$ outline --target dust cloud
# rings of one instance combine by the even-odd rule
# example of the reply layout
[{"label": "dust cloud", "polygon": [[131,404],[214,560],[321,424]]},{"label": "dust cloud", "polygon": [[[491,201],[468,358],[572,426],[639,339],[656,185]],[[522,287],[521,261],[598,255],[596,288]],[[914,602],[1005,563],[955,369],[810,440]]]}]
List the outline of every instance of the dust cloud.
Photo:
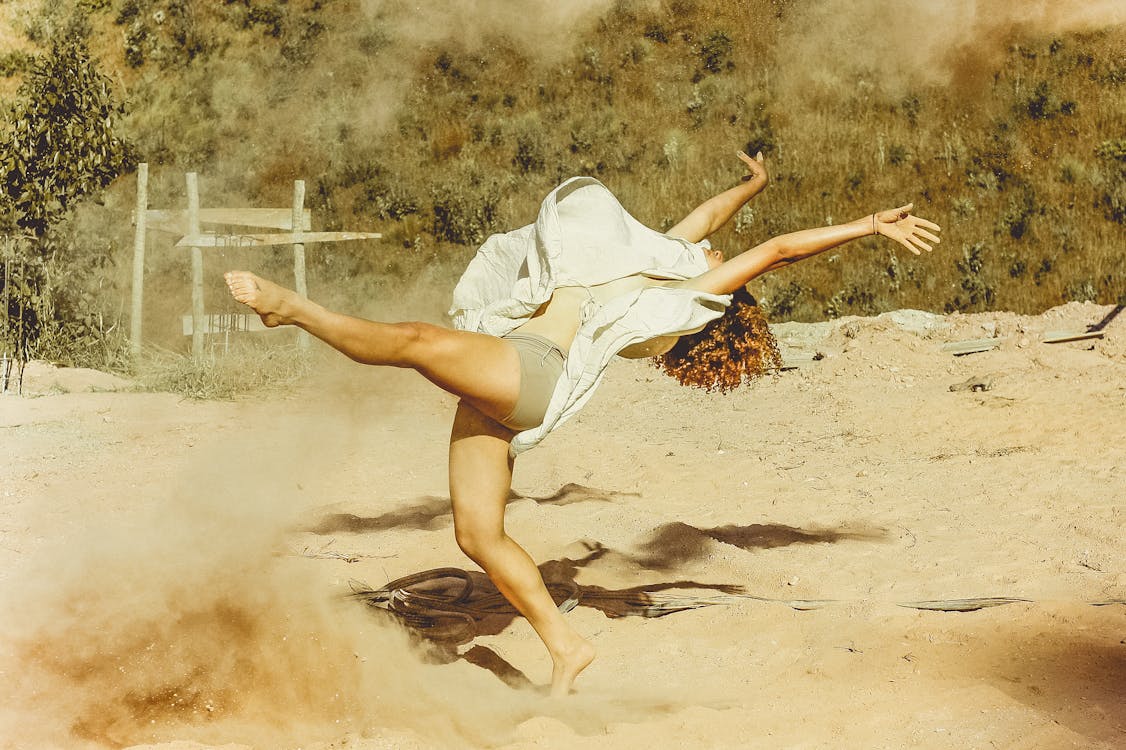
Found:
[{"label": "dust cloud", "polygon": [[433,654],[410,639],[404,631],[344,597],[348,586],[316,573],[318,566],[292,553],[285,538],[302,505],[296,474],[330,469],[333,455],[340,447],[339,426],[306,418],[286,421],[274,443],[247,446],[234,435],[219,435],[184,469],[156,486],[140,486],[110,514],[98,509],[63,521],[58,543],[43,546],[21,569],[13,572],[0,600],[6,614],[0,626],[0,671],[11,692],[0,711],[0,747],[116,747],[186,738],[218,744],[238,742],[264,747],[288,747],[383,727],[422,732],[435,742],[483,741],[512,725],[512,713],[525,711],[537,696],[514,693],[489,674],[466,664],[434,664]]},{"label": "dust cloud", "polygon": [[574,38],[586,31],[584,25],[593,21],[599,13],[613,6],[612,0],[578,0],[562,3],[551,0],[488,0],[472,2],[458,2],[454,0],[423,4],[398,0],[363,0],[362,7],[369,17],[382,19],[395,29],[395,34],[403,36],[418,46],[448,41],[472,47],[500,37],[536,56],[541,62],[567,51]]},{"label": "dust cloud", "polygon": [[778,43],[779,75],[793,92],[810,83],[831,86],[876,85],[900,93],[912,86],[955,83],[980,84],[979,78],[996,69],[1014,33],[1050,34],[1096,30],[1126,22],[1126,6],[1113,0],[1039,0],[1010,4],[965,0],[937,3],[926,0],[873,0],[857,3],[844,0],[790,6],[784,16]]},{"label": "dust cloud", "polygon": [[[208,432],[181,462],[162,454],[160,462],[172,469],[152,481],[115,477],[114,484],[127,490],[118,498],[98,495],[82,506],[56,489],[44,492],[35,528],[49,529],[48,537],[7,574],[0,598],[0,675],[6,689],[0,704],[0,748],[56,747],[97,748],[178,741],[286,748],[356,736],[405,748],[478,746],[507,741],[529,718],[547,715],[581,732],[599,732],[610,722],[641,721],[675,702],[670,689],[640,687],[626,695],[594,689],[562,705],[548,701],[538,688],[509,688],[491,672],[418,640],[396,623],[346,597],[350,589],[339,566],[301,557],[297,533],[326,498],[301,486],[337,471],[358,430],[380,419],[357,414],[357,396],[395,401],[364,373],[366,386],[336,384],[323,398],[268,405],[226,404],[236,418],[208,419]],[[102,474],[145,461],[121,448],[94,471]],[[252,438],[235,425],[247,422]]]}]

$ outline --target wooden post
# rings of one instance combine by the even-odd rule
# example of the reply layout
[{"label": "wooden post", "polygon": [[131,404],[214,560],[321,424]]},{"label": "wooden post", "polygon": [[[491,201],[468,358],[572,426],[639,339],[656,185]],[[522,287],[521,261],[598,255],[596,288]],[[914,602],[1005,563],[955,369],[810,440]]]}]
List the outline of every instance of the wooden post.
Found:
[{"label": "wooden post", "polygon": [[139,355],[142,344],[143,288],[146,233],[148,163],[139,163],[137,173],[137,190],[133,263],[131,322],[131,353],[135,356]]},{"label": "wooden post", "polygon": [[[2,282],[3,298],[0,302],[0,313],[3,317],[4,330],[9,330],[10,321],[9,312],[10,282],[9,271],[10,259],[5,251],[3,259],[3,275]],[[2,365],[0,365],[0,394],[6,393],[8,388],[9,376],[12,361],[9,357],[6,348],[3,353]]]},{"label": "wooden post", "polygon": [[[201,247],[191,247],[192,261],[192,358],[200,358],[203,352],[204,336],[203,264]],[[188,235],[197,237],[200,233],[199,206],[199,197],[197,176],[196,172],[188,172],[186,176],[188,211]]]},{"label": "wooden post", "polygon": [[[308,295],[306,275],[304,243],[295,243],[293,247],[294,259],[295,289],[298,294],[304,297]],[[296,234],[304,231],[303,216],[303,206],[305,194],[305,184],[303,180],[294,180],[294,188],[291,230]],[[300,331],[298,338],[299,349],[307,350],[309,346],[309,335],[304,331]]]}]

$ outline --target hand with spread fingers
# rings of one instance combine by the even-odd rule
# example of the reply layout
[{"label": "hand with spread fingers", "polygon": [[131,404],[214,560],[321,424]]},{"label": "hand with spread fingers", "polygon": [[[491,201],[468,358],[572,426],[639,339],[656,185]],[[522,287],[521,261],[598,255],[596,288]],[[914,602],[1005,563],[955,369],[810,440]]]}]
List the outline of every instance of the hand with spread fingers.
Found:
[{"label": "hand with spread fingers", "polygon": [[759,180],[765,183],[768,181],[768,176],[764,161],[763,153],[759,151],[754,158],[742,151],[738,151],[737,155],[747,166],[749,174],[743,177],[744,182],[755,180]]},{"label": "hand with spread fingers", "polygon": [[899,208],[884,211],[874,214],[872,218],[874,233],[887,237],[899,243],[918,256],[921,250],[932,251],[931,243],[938,244],[940,239],[934,232],[941,232],[940,227],[936,224],[911,214],[912,204],[908,204]]}]

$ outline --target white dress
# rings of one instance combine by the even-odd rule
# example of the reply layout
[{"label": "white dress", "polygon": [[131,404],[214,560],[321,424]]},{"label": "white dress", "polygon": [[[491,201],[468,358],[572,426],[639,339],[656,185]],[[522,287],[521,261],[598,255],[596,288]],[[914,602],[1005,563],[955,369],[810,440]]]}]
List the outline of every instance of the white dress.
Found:
[{"label": "white dress", "polygon": [[[592,177],[573,177],[556,188],[543,202],[535,223],[507,233],[493,235],[482,245],[454,289],[450,313],[455,328],[500,336],[510,333],[550,299],[557,286],[590,287],[637,274],[660,279],[688,279],[708,270],[704,252],[708,242],[692,243],[651,230],[630,216],[607,188]],[[514,435],[509,452],[514,456],[536,445],[550,432],[572,417],[591,397],[611,359],[624,348],[663,335],[677,335],[696,330],[724,313],[732,297],[685,289],[656,286],[626,292],[603,303],[589,302],[581,309],[580,326],[566,357],[564,372],[554,390],[542,425]]]}]

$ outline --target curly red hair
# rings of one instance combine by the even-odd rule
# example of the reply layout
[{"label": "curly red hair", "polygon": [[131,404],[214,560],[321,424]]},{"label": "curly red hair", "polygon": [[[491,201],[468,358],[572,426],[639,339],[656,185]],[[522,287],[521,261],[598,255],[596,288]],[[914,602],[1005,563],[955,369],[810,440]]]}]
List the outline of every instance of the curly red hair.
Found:
[{"label": "curly red hair", "polygon": [[675,346],[664,354],[653,358],[655,366],[684,385],[725,393],[772,370],[781,369],[782,361],[775,338],[770,331],[765,317],[752,295],[743,288],[734,293],[731,305],[723,316],[710,322],[698,333],[681,336]]}]

